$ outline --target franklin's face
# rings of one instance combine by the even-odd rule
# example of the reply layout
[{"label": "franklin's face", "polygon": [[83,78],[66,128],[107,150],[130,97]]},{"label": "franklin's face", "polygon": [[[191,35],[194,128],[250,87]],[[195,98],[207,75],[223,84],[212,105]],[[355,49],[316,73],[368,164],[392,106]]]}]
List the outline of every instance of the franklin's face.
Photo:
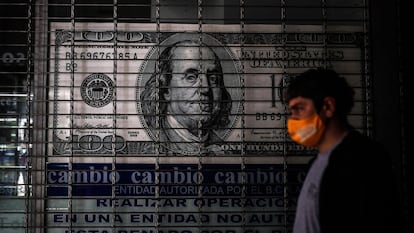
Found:
[{"label": "franklin's face", "polygon": [[[168,92],[163,96],[170,103],[168,107],[168,112],[174,115],[179,122],[184,126],[192,128],[198,128],[199,124],[205,124],[211,121],[212,116],[218,113],[222,94],[220,86],[222,75],[219,68],[215,63],[215,57],[211,49],[203,47],[178,47],[174,49],[171,63],[172,65],[172,78],[170,83]],[[200,49],[202,55],[200,58]]]}]

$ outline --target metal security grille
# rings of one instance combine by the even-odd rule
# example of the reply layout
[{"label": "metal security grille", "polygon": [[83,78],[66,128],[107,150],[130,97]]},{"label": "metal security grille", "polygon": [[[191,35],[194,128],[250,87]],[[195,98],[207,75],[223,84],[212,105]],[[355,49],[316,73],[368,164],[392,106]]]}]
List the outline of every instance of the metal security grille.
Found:
[{"label": "metal security grille", "polygon": [[290,77],[309,68],[324,67],[334,68],[349,81],[356,91],[356,104],[349,118],[353,125],[366,134],[372,134],[372,109],[368,31],[368,1],[288,0],[274,1],[174,0],[74,0],[12,1],[0,0],[0,11],[1,123],[0,152],[0,232],[28,232],[73,233],[89,232],[144,233],[237,233],[279,233],[291,231],[297,195],[304,177],[304,167],[312,152],[296,145],[288,139],[285,125],[286,113],[282,92]]}]

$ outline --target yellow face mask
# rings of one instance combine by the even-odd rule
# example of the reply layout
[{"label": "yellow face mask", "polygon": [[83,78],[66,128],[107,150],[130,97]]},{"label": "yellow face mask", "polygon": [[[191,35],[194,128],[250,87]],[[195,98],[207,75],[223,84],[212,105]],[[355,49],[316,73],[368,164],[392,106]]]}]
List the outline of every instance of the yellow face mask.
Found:
[{"label": "yellow face mask", "polygon": [[315,114],[310,117],[306,119],[298,120],[289,118],[287,122],[288,133],[289,133],[292,140],[304,146],[310,147],[314,147],[318,144],[325,129],[325,125],[319,115],[315,113]]}]

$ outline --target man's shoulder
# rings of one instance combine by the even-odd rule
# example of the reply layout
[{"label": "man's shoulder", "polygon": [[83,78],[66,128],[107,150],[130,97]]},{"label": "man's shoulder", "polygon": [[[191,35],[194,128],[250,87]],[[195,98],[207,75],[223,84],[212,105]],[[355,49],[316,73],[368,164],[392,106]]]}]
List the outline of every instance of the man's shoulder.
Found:
[{"label": "man's shoulder", "polygon": [[342,143],[341,143],[343,147],[353,150],[381,150],[385,147],[380,142],[376,141],[368,136],[363,134],[357,130],[353,130],[349,132],[349,133],[344,139]]},{"label": "man's shoulder", "polygon": [[340,157],[340,160],[344,160],[349,161],[353,163],[357,160],[359,164],[370,164],[376,162],[385,162],[389,160],[389,154],[387,150],[383,144],[367,136],[356,130],[352,130],[343,140],[337,147],[333,152],[333,157]]}]

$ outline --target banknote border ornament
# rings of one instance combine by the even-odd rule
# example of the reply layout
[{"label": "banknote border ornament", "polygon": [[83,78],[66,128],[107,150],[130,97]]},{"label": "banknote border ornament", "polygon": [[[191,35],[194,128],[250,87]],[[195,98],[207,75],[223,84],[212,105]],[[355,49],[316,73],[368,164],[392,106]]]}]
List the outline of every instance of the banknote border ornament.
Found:
[{"label": "banknote border ornament", "polygon": [[81,96],[85,103],[92,107],[99,108],[104,106],[108,104],[113,100],[114,92],[114,83],[106,74],[100,73],[92,73],[85,78],[80,86],[80,90]]}]

